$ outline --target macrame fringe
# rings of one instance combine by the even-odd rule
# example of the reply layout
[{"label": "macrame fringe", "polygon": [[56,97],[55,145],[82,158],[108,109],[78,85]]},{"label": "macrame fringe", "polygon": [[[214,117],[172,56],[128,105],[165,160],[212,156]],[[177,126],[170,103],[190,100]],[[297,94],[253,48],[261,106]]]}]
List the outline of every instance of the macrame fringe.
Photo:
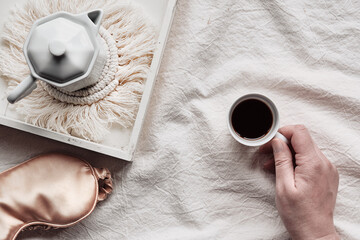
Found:
[{"label": "macrame fringe", "polygon": [[29,69],[23,55],[22,47],[34,21],[59,11],[65,11],[73,13],[80,13],[94,9],[100,8],[104,10],[104,16],[102,25],[111,35],[115,41],[117,49],[118,63],[116,68],[115,79],[118,83],[114,90],[98,101],[90,104],[71,104],[57,100],[46,91],[43,84],[38,84],[38,88],[30,95],[16,104],[16,111],[24,116],[26,122],[44,128],[61,133],[68,134],[96,142],[101,142],[108,133],[114,122],[124,128],[128,128],[133,125],[141,98],[155,47],[155,32],[148,20],[140,10],[131,5],[128,1],[108,0],[30,0],[24,5],[15,7],[4,29],[3,36],[4,43],[0,51],[0,74],[8,83],[8,93],[30,74]]}]

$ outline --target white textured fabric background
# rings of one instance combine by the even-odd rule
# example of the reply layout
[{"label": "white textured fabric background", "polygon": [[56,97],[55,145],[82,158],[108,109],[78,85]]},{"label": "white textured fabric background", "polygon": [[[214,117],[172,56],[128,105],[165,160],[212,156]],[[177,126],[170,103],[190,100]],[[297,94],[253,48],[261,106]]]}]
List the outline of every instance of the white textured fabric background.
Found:
[{"label": "white textured fabric background", "polygon": [[359,0],[333,1],[273,1],[219,0],[215,1],[179,0],[177,12],[139,145],[133,163],[128,163],[0,126],[0,171],[4,170],[34,155],[49,151],[58,151],[75,154],[89,160],[94,166],[110,168],[114,175],[115,190],[108,200],[99,204],[93,214],[79,224],[70,228],[21,234],[20,239],[120,239],[169,240],[252,239],[289,239],[288,235],[276,211],[274,199],[274,176],[263,172],[255,160],[257,149],[242,146],[235,142],[228,132],[226,122],[227,111],[232,102],[241,95],[253,92],[265,94],[278,105],[282,125],[301,123],[309,128],[315,141],[328,158],[337,166],[340,174],[340,184],[335,213],[335,225],[343,239],[360,239],[360,79],[360,4]]}]

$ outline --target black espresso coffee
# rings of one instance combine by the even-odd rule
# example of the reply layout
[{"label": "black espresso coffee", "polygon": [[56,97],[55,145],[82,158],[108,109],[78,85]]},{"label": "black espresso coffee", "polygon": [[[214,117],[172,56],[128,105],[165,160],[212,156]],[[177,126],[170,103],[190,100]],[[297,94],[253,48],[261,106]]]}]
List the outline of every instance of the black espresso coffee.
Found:
[{"label": "black espresso coffee", "polygon": [[269,107],[263,102],[259,100],[255,99],[249,99],[244,101],[237,105],[233,111],[231,118],[231,122],[234,129],[242,138],[249,139],[253,139],[260,138],[266,135],[270,130],[272,126],[273,122],[273,115]]}]

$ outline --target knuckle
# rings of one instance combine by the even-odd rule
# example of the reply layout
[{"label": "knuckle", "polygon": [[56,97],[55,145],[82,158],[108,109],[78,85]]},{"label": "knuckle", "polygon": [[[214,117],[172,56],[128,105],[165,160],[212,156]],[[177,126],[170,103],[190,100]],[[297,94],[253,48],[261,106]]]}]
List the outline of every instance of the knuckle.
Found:
[{"label": "knuckle", "polygon": [[275,159],[275,167],[281,167],[285,165],[289,164],[289,161],[287,157],[285,156],[279,156],[279,157]]},{"label": "knuckle", "polygon": [[328,160],[327,159],[326,164],[327,170],[331,173],[333,173],[338,179],[339,175],[338,171],[336,167],[333,163]]},{"label": "knuckle", "polygon": [[332,168],[335,175],[338,181],[339,181],[339,174],[338,170],[334,164],[332,164],[332,167],[334,168]]},{"label": "knuckle", "polygon": [[280,184],[276,186],[276,193],[278,198],[280,202],[293,203],[299,200],[299,195],[293,190],[286,187],[284,186],[286,185],[280,185]]},{"label": "knuckle", "polygon": [[292,203],[296,202],[300,200],[300,196],[293,191],[288,191],[287,194],[288,200],[291,204]]},{"label": "knuckle", "polygon": [[324,169],[324,164],[320,162],[317,162],[313,164],[313,168],[315,172],[319,173],[323,172],[325,168]]},{"label": "knuckle", "polygon": [[334,166],[334,169],[337,176],[339,177],[339,173],[337,168]]},{"label": "knuckle", "polygon": [[331,162],[327,160],[326,162],[326,166],[329,171],[334,172],[335,168],[335,167]]},{"label": "knuckle", "polygon": [[297,124],[296,126],[295,124],[295,129],[299,131],[307,131],[307,129],[305,125],[301,124]]}]

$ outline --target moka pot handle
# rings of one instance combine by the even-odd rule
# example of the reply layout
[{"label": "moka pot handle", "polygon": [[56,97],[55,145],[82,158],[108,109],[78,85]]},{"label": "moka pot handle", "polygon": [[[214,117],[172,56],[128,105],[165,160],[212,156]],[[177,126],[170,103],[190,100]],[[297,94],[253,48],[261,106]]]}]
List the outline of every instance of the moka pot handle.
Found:
[{"label": "moka pot handle", "polygon": [[13,104],[27,96],[37,87],[36,80],[38,80],[31,75],[24,80],[11,92],[7,98],[8,102],[12,104]]}]

